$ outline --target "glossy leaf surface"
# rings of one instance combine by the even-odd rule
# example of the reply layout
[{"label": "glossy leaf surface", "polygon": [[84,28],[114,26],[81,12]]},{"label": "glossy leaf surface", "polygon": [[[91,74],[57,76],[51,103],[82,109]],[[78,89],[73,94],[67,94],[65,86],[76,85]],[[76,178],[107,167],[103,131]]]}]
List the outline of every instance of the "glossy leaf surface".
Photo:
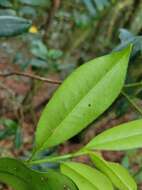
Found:
[{"label": "glossy leaf surface", "polygon": [[18,35],[23,33],[27,31],[31,25],[31,22],[25,19],[19,17],[13,16],[0,16],[0,37],[8,37]]},{"label": "glossy leaf surface", "polygon": [[138,148],[142,147],[142,119],[138,120],[137,120],[126,123],[120,125],[107,130],[99,135],[97,136],[87,144],[84,148],[85,149],[92,149],[111,150],[125,150],[129,149]]},{"label": "glossy leaf surface", "polygon": [[105,188],[105,190],[113,190],[113,187],[111,183],[106,176],[97,170],[88,166],[84,164],[72,162],[68,162],[61,165],[61,170],[64,175],[66,175],[74,181],[77,186],[78,186],[79,190],[101,190]]},{"label": "glossy leaf surface", "polygon": [[101,171],[107,176],[108,176],[110,180],[111,180],[115,187],[116,187],[120,190],[136,190],[137,188],[137,186],[134,180],[130,175],[126,169],[119,164],[105,161],[105,160],[96,154],[91,153],[90,156],[93,162],[97,168]]},{"label": "glossy leaf surface", "polygon": [[57,189],[59,190],[63,190],[66,188],[65,187],[71,190],[77,190],[76,186],[74,185],[72,181],[65,176],[52,170],[50,170],[46,173],[37,172],[29,168],[24,164],[20,161],[14,159],[8,158],[1,158],[0,161],[0,181],[9,185],[15,190],[53,190]]},{"label": "glossy leaf surface", "polygon": [[46,107],[41,116],[36,133],[36,150],[44,149],[48,147],[54,146],[61,143],[77,134],[107,109],[114,101],[119,94],[124,83],[131,48],[130,46],[120,52],[114,53],[95,59],[85,64],[74,71],[64,82],[59,88],[54,95]]}]

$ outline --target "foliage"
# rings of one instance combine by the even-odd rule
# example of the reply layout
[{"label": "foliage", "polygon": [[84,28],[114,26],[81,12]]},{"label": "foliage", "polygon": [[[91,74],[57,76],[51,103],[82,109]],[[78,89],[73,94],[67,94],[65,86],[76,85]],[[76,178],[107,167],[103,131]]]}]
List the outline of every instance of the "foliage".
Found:
[{"label": "foliage", "polygon": [[0,16],[0,25],[1,23],[0,28],[1,28],[0,33],[0,37],[6,37],[13,36],[19,34],[20,34],[26,31],[30,28],[31,24],[31,22],[22,18],[20,18],[12,16]]},{"label": "foliage", "polygon": [[60,190],[67,188],[71,189],[76,190],[76,188],[74,184],[68,178],[61,174],[51,170],[48,171],[48,173],[42,173],[34,171],[29,168],[22,162],[14,159],[8,158],[1,158],[0,161],[0,178],[3,182],[7,183],[16,190],[28,190],[33,189],[37,190],[44,189],[44,190],[49,189],[53,190],[57,188]]},{"label": "foliage", "polygon": [[[141,14],[140,10],[141,4],[135,5],[134,0],[122,1],[95,0],[83,1],[77,0],[75,5],[73,1],[63,1],[63,8],[58,11],[60,1],[55,1],[39,0],[33,1],[21,0],[17,1],[3,0],[0,3],[1,8],[0,13],[0,36],[5,37],[18,36],[15,41],[21,44],[26,44],[23,51],[21,47],[16,51],[15,56],[12,63],[19,64],[21,69],[30,69],[44,75],[48,75],[48,72],[59,71],[65,75],[72,71],[74,67],[78,67],[63,83],[57,90],[45,108],[40,118],[35,135],[35,144],[31,157],[25,161],[9,158],[0,158],[0,180],[9,185],[17,190],[40,189],[65,189],[96,190],[108,189],[133,190],[137,189],[136,182],[126,169],[129,165],[129,160],[125,159],[121,162],[125,167],[117,163],[107,161],[100,155],[102,150],[107,150],[117,151],[138,148],[142,147],[141,139],[142,135],[142,130],[141,128],[142,120],[139,119],[116,126],[103,132],[95,137],[77,152],[72,153],[59,156],[54,155],[42,158],[39,153],[44,150],[50,151],[56,146],[75,136],[100,116],[116,101],[120,94],[126,97],[136,110],[142,115],[141,109],[137,105],[135,101],[141,98],[141,89],[136,88],[142,85],[139,81],[141,72],[132,61],[141,54],[142,48],[141,25],[135,27],[138,19]],[[0,139],[15,135],[14,141],[17,148],[21,146],[21,129],[18,123],[11,120],[2,120],[1,124],[5,126],[0,132]],[[30,95],[26,97],[23,104],[31,105],[31,95],[38,91],[41,84],[37,83],[37,87],[32,80]],[[71,158],[86,155],[92,160],[90,166],[70,160]],[[119,114],[123,114],[129,107],[123,98],[118,106]],[[41,163],[47,171],[44,173],[38,172],[32,169],[35,165],[39,166]],[[60,172],[49,169],[53,162],[60,164]],[[118,46],[117,36],[118,28],[127,26],[131,31],[121,28],[119,37],[121,41]],[[113,49],[110,54],[94,59],[94,55],[104,54]],[[132,68],[139,71],[135,78],[131,72]],[[134,14],[130,7],[134,6],[138,7]],[[136,83],[124,85],[125,80]],[[6,46],[4,46],[7,52],[12,52],[12,50]],[[130,16],[134,22],[131,25]],[[129,70],[127,65],[130,59]],[[137,179],[142,176],[136,175]],[[130,93],[130,98],[126,92]]]}]

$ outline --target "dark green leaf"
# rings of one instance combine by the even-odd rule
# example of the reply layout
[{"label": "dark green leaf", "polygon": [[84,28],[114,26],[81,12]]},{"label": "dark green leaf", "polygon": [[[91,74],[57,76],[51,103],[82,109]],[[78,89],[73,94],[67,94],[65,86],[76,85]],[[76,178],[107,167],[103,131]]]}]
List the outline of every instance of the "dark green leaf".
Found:
[{"label": "dark green leaf", "polygon": [[52,170],[50,170],[46,173],[42,173],[34,171],[29,168],[23,163],[21,161],[9,158],[1,158],[0,161],[0,181],[9,185],[16,190],[56,190],[54,189],[62,190],[66,188],[67,189],[73,190],[77,190],[76,187],[70,179],[64,176],[63,175]]},{"label": "dark green leaf", "polygon": [[22,136],[21,127],[19,126],[16,131],[15,138],[15,148],[17,148],[17,149],[21,147],[22,143]]},{"label": "dark green leaf", "polygon": [[31,25],[31,22],[30,21],[19,17],[13,16],[0,16],[0,37],[8,37],[18,35],[23,33],[27,31]]},{"label": "dark green leaf", "polygon": [[39,40],[34,40],[36,41],[33,41],[31,49],[32,54],[39,58],[44,59],[42,60],[46,60],[48,55],[48,50],[46,46],[43,42]]},{"label": "dark green leaf", "polygon": [[18,123],[17,123],[14,121],[10,119],[7,119],[4,118],[0,119],[0,125],[4,125],[2,126],[5,128],[1,129],[0,134],[0,140],[10,136],[13,135],[17,134],[16,133],[16,131],[18,127]]}]

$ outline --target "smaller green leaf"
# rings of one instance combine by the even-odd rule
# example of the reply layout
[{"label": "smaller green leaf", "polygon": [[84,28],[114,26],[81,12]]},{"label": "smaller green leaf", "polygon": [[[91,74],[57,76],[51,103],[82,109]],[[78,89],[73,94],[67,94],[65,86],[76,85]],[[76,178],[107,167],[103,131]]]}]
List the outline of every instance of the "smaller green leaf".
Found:
[{"label": "smaller green leaf", "polygon": [[30,21],[23,18],[18,17],[14,16],[0,16],[0,37],[8,37],[18,35],[23,33],[27,31],[31,25],[31,22]]},{"label": "smaller green leaf", "polygon": [[115,187],[116,187],[120,190],[137,190],[137,186],[134,180],[130,175],[126,169],[120,165],[119,164],[105,161],[103,158],[95,153],[90,153],[90,156],[92,160],[96,167],[97,168],[101,171],[107,176],[108,176],[110,180],[111,180]]},{"label": "smaller green leaf", "polygon": [[61,165],[61,172],[65,175],[72,179],[75,183],[78,186],[79,190],[103,190],[101,189],[109,190],[113,190],[113,187],[111,183],[106,176],[97,170],[87,165],[79,163],[71,162],[67,162],[62,164]]},{"label": "smaller green leaf", "polygon": [[91,149],[110,150],[125,150],[142,147],[142,119],[138,120],[137,120],[125,123],[107,130],[99,135],[97,136],[88,143],[83,149]]}]

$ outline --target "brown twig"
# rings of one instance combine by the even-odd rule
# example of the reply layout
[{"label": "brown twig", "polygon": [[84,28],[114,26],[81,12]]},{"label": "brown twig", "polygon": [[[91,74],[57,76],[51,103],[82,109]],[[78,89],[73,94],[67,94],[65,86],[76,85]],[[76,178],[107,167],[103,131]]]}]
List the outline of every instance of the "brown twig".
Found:
[{"label": "brown twig", "polygon": [[37,80],[38,80],[49,83],[56,84],[61,84],[62,82],[58,80],[55,80],[43,77],[28,73],[26,73],[14,71],[15,72],[4,73],[6,74],[0,74],[0,77],[9,77],[15,75],[26,77],[31,78]]},{"label": "brown twig", "polygon": [[42,26],[44,29],[45,30],[44,41],[47,42],[48,36],[48,32],[49,34],[50,28],[51,26],[55,15],[60,6],[60,2],[61,4],[60,0],[52,0],[51,2],[51,6],[49,12],[48,10],[48,15],[43,26]]}]

